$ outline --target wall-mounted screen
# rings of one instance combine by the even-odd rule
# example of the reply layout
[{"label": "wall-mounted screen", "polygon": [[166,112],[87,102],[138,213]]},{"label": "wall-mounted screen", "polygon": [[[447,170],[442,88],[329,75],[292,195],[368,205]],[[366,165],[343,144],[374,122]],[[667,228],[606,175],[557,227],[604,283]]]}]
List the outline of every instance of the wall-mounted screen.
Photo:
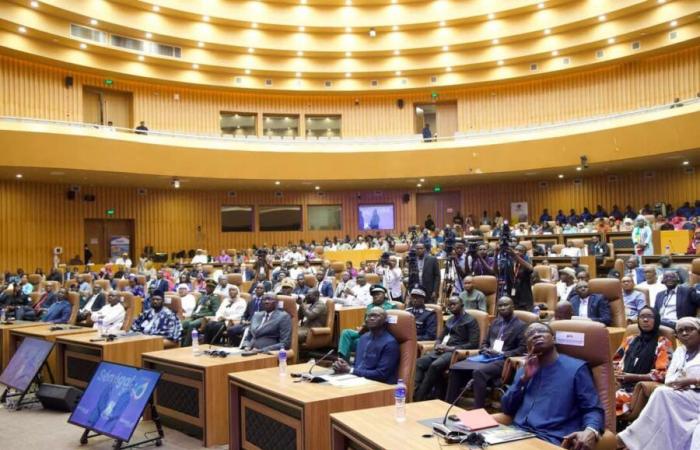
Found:
[{"label": "wall-mounted screen", "polygon": [[276,206],[261,206],[258,208],[259,216],[260,231],[302,231],[302,210],[301,206],[291,205],[278,205]]},{"label": "wall-mounted screen", "polygon": [[311,205],[307,207],[308,219],[308,230],[341,230],[342,226],[341,209],[341,205]]},{"label": "wall-mounted screen", "polygon": [[253,232],[253,206],[221,206],[221,228],[222,232]]},{"label": "wall-mounted screen", "polygon": [[360,230],[389,230],[394,229],[394,204],[378,204],[376,205],[358,205],[358,226]]}]

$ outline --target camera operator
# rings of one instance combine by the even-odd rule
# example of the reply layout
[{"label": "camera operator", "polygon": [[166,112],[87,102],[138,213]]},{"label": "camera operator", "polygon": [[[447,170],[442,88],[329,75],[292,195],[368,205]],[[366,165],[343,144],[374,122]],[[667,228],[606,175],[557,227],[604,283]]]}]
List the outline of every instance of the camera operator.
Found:
[{"label": "camera operator", "polygon": [[390,253],[383,253],[374,273],[382,276],[382,285],[387,288],[390,299],[394,301],[402,301],[402,285],[403,275],[401,270],[398,266],[396,259],[391,257]]},{"label": "camera operator", "polygon": [[533,309],[534,302],[531,287],[531,278],[533,271],[533,267],[527,259],[526,252],[526,248],[522,245],[516,245],[515,248],[509,246],[505,249],[506,257],[503,265],[498,264],[499,270],[503,268],[506,272],[503,277],[499,277],[505,284],[504,294],[512,298],[515,305],[515,309],[529,311]]},{"label": "camera operator", "polygon": [[480,243],[475,250],[468,255],[468,263],[469,271],[473,276],[488,275],[495,275],[495,258],[488,256],[488,246],[484,243]]},{"label": "camera operator", "polygon": [[436,302],[438,295],[438,290],[440,286],[440,273],[439,264],[437,258],[428,253],[424,244],[419,243],[415,245],[416,254],[416,258],[419,276],[420,284],[423,288],[426,294],[426,300]]},{"label": "camera operator", "polygon": [[454,284],[453,295],[457,295],[463,291],[463,279],[468,274],[469,270],[466,252],[465,243],[461,240],[457,240],[454,247],[454,251],[451,256],[455,273],[454,276]]}]

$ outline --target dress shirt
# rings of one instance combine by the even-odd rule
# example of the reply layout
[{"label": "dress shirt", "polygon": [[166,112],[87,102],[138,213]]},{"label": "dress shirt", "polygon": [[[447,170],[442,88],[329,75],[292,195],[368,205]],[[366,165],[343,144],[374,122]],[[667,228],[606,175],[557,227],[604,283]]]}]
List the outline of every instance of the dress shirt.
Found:
[{"label": "dress shirt", "polygon": [[363,334],[358,341],[355,360],[352,373],[358,376],[377,381],[389,384],[394,384],[397,380],[397,374],[399,363],[399,344],[392,334],[384,329],[380,334],[376,335],[371,332]]},{"label": "dress shirt", "polygon": [[197,301],[194,295],[189,293],[182,297],[181,298],[181,305],[183,310],[183,314],[184,318],[189,318],[192,314],[197,303]]},{"label": "dress shirt", "polygon": [[590,297],[585,297],[587,298],[582,298],[580,299],[580,303],[578,313],[577,315],[580,317],[588,318],[588,306]]},{"label": "dress shirt", "polygon": [[91,319],[93,322],[93,328],[98,329],[97,321],[101,314],[103,322],[103,327],[108,335],[109,334],[121,330],[125,318],[126,312],[122,304],[118,303],[113,306],[108,303],[98,311],[91,314]]},{"label": "dress shirt", "polygon": [[195,265],[196,264],[204,264],[208,263],[208,259],[207,255],[206,255],[200,254],[202,255],[196,255],[192,258],[191,263],[191,264]]},{"label": "dress shirt", "polygon": [[667,290],[663,301],[662,306],[659,312],[662,320],[672,321],[675,322],[678,320],[677,313],[677,299],[676,290],[675,288],[672,290]]},{"label": "dress shirt", "polygon": [[389,292],[390,297],[393,299],[402,297],[402,280],[403,276],[400,268],[396,267],[393,270],[388,267],[382,267],[378,267],[376,272],[383,277],[383,285]]},{"label": "dress shirt", "polygon": [[657,279],[657,283],[649,284],[645,281],[642,282],[636,285],[638,287],[646,288],[649,292],[649,296],[652,307],[658,294],[659,293],[667,290],[666,286]]},{"label": "dress shirt", "polygon": [[245,299],[240,298],[240,297],[234,300],[228,297],[226,297],[216,312],[215,315],[217,321],[223,320],[232,321],[240,320],[242,317],[247,307],[247,303]]},{"label": "dress shirt", "polygon": [[99,294],[95,294],[90,297],[90,298],[80,311],[82,313],[87,313],[91,312],[92,305],[93,305],[97,298],[98,298]]},{"label": "dress shirt", "polygon": [[60,323],[63,324],[68,323],[70,316],[72,312],[72,305],[67,299],[63,299],[52,304],[49,308],[45,316],[41,320],[44,322]]},{"label": "dress shirt", "polygon": [[364,286],[356,285],[352,288],[352,294],[346,297],[345,306],[366,306],[372,303],[372,297],[370,293],[370,286],[368,282]]},{"label": "dress shirt", "polygon": [[640,310],[646,305],[646,301],[645,297],[643,293],[635,290],[630,291],[629,293],[625,293],[623,289],[623,299],[625,307],[627,318],[631,320],[636,320],[638,316]]},{"label": "dress shirt", "polygon": [[581,255],[581,249],[577,247],[564,247],[561,251],[561,256],[572,257],[580,257]]},{"label": "dress shirt", "polygon": [[485,295],[480,291],[476,289],[472,289],[472,293],[468,293],[466,290],[461,292],[459,295],[460,300],[463,302],[465,309],[469,309],[478,310],[482,311],[487,312],[487,304]]}]

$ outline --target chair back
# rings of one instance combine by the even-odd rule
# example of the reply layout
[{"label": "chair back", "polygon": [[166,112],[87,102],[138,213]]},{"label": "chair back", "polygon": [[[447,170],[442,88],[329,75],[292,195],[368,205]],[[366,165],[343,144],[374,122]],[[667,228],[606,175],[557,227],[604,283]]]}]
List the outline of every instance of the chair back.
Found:
[{"label": "chair back", "polygon": [[[674,351],[676,347],[676,336],[675,332],[672,328],[662,325],[659,328],[659,334],[665,337],[671,341]],[[636,336],[640,334],[640,330],[638,324],[634,323],[627,326],[625,334],[625,337],[630,336]]]},{"label": "chair back", "polygon": [[562,251],[562,250],[565,246],[562,244],[553,244],[551,248],[551,252],[557,255],[560,255]]},{"label": "chair back", "polygon": [[700,283],[700,258],[694,258],[692,261],[691,269],[689,279],[690,284],[693,285]]},{"label": "chair back", "polygon": [[235,249],[226,249],[225,251],[226,255],[230,256],[231,257],[235,257],[237,254],[237,250]]},{"label": "chair back", "polygon": [[491,231],[491,226],[486,224],[483,224],[479,226],[479,230],[485,235],[488,235]]},{"label": "chair back", "polygon": [[627,324],[625,309],[622,294],[621,281],[613,278],[597,278],[590,280],[589,285],[590,293],[595,294],[601,294],[608,300],[611,312],[612,321],[610,326],[625,328]]},{"label": "chair back", "polygon": [[397,254],[401,254],[405,253],[409,250],[409,246],[407,243],[401,242],[403,243],[396,243],[394,246],[394,250]]},{"label": "chair back", "polygon": [[68,292],[67,298],[71,305],[71,314],[67,324],[76,325],[79,310],[80,302],[80,295],[76,292]]},{"label": "chair back", "polygon": [[479,327],[479,345],[485,340],[488,335],[488,331],[491,321],[489,315],[485,312],[478,310],[470,310],[465,311],[475,319]]},{"label": "chair back", "polygon": [[134,296],[131,292],[126,292],[121,295],[122,299],[122,305],[125,309],[125,316],[122,327],[122,331],[127,331],[131,328],[134,318],[141,314],[142,306],[142,297]]},{"label": "chair back", "polygon": [[93,281],[93,275],[90,273],[83,273],[85,274],[80,274],[78,275],[78,279],[80,283],[87,282],[89,283]]},{"label": "chair back", "polygon": [[365,274],[365,278],[367,282],[371,285],[377,284],[381,283],[381,278],[378,274],[370,273],[369,274]]},{"label": "chair back", "polygon": [[47,281],[45,282],[47,287],[49,286],[53,287],[52,292],[56,293],[61,286],[61,283],[57,281]]},{"label": "chair back", "polygon": [[226,275],[227,280],[228,284],[231,284],[236,286],[240,288],[243,282],[243,277],[241,273],[232,273]]},{"label": "chair back", "polygon": [[556,287],[554,284],[548,283],[538,283],[532,286],[533,299],[535,304],[539,304],[543,303],[547,306],[547,310],[551,311],[555,310],[557,301],[558,299]]},{"label": "chair back", "polygon": [[602,323],[590,321],[570,320],[551,321],[550,326],[555,333],[576,333],[583,334],[583,346],[579,346],[567,344],[556,344],[557,350],[563,354],[586,361],[589,367],[605,413],[605,420],[606,428],[614,432],[616,428],[615,397],[615,387],[611,353],[607,350],[609,346],[609,332]]},{"label": "chair back", "polygon": [[312,288],[316,287],[317,283],[317,281],[314,275],[310,274],[304,274],[304,280],[307,287]]},{"label": "chair back", "polygon": [[390,301],[390,303],[392,303],[394,305],[395,309],[404,310],[405,310],[405,304],[401,302],[395,301]]},{"label": "chair back", "polygon": [[314,249],[314,253],[318,259],[322,259],[322,255],[324,254],[324,247],[322,246],[316,246]]},{"label": "chair back", "polygon": [[551,277],[552,279],[551,273],[551,269],[549,265],[539,264],[533,267],[534,271],[539,276],[540,280],[548,282],[552,282]]},{"label": "chair back", "polygon": [[181,298],[177,295],[169,295],[164,298],[164,305],[167,307],[181,320],[184,318],[184,312],[182,306],[182,302]]},{"label": "chair back", "polygon": [[104,279],[101,279],[94,281],[94,285],[99,286],[100,286],[105,293],[111,291],[111,285],[109,280]]},{"label": "chair back", "polygon": [[326,315],[326,323],[325,327],[329,328],[333,330],[335,318],[335,304],[332,299],[328,298],[319,300],[324,301],[326,302],[327,317]]},{"label": "chair back", "polygon": [[399,343],[399,352],[400,356],[397,377],[403,380],[407,387],[407,401],[411,402],[414,389],[414,378],[417,354],[417,343],[415,319],[413,315],[405,311],[397,310],[387,310],[387,329]]},{"label": "chair back", "polygon": [[146,286],[146,276],[144,275],[136,275],[136,281],[137,285]]},{"label": "chair back", "polygon": [[334,273],[337,280],[341,279],[342,273],[346,270],[345,263],[341,261],[334,261],[332,262],[331,262],[330,266]]},{"label": "chair back", "polygon": [[295,297],[278,295],[277,298],[281,303],[282,308],[291,316],[292,327],[291,338],[291,344],[292,348],[288,350],[294,353],[288,353],[287,358],[294,364],[299,355],[298,328],[299,324],[298,315],[298,309]]},{"label": "chair back", "polygon": [[443,313],[443,309],[441,305],[437,304],[425,304],[426,310],[433,311],[436,316],[436,335],[437,337],[441,336],[444,326]]},{"label": "chair back", "polygon": [[119,279],[117,282],[117,289],[118,291],[122,291],[127,287],[129,286],[129,280],[123,279]]},{"label": "chair back", "polygon": [[487,275],[483,275],[479,276],[473,276],[473,282],[474,288],[480,291],[485,295],[487,304],[487,310],[488,314],[493,315],[495,314],[495,310],[497,287],[497,280],[495,276]]},{"label": "chair back", "polygon": [[[624,260],[620,258],[616,258],[614,262],[614,264],[613,269],[617,270],[620,275],[620,280],[624,275],[624,271],[625,267]],[[636,283],[636,280],[632,280],[635,281]]]},{"label": "chair back", "polygon": [[539,316],[537,314],[527,311],[518,310],[514,310],[514,316],[523,322],[527,325],[528,325],[539,320]]},{"label": "chair back", "polygon": [[28,282],[33,285],[36,286],[42,282],[42,278],[41,275],[37,274],[29,274],[27,277]]}]

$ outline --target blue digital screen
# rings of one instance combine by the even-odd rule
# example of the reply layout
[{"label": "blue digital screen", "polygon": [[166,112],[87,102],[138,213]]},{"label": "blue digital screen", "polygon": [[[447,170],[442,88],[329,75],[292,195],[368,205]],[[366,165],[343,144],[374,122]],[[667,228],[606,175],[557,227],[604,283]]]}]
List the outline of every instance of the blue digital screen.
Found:
[{"label": "blue digital screen", "polygon": [[26,391],[30,386],[32,381],[53,348],[53,343],[42,339],[26,337],[22,342],[0,377],[0,383],[22,392]]},{"label": "blue digital screen", "polygon": [[377,205],[358,205],[358,228],[361,230],[390,230],[394,229],[394,204],[379,204]]},{"label": "blue digital screen", "polygon": [[71,415],[68,422],[104,435],[127,442],[131,437],[141,417],[142,413],[160,378],[160,373],[144,369],[105,362],[101,362],[76,408]]}]

